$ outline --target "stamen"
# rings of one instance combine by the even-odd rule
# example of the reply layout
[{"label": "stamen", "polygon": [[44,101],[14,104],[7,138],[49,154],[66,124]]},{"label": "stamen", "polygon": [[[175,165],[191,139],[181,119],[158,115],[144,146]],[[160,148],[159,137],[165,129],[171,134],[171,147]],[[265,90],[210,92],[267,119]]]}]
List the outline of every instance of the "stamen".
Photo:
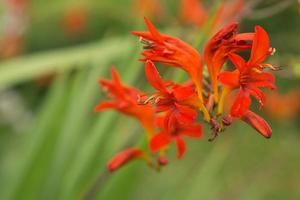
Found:
[{"label": "stamen", "polygon": [[153,45],[155,43],[142,37],[140,37],[139,40],[141,43],[147,46],[149,45]]},{"label": "stamen", "polygon": [[270,55],[274,55],[276,53],[276,49],[272,47],[269,48]]},{"label": "stamen", "polygon": [[279,66],[274,66],[270,64],[260,64],[259,66],[263,69],[268,68],[274,71],[277,71],[283,69]]},{"label": "stamen", "polygon": [[150,103],[151,104],[156,104],[162,99],[164,98],[160,96],[159,96],[155,94],[153,95],[152,95],[149,97],[145,99],[144,99],[140,96],[138,96],[138,100],[137,101],[138,105],[145,105]]},{"label": "stamen", "polygon": [[[262,70],[261,70],[257,68],[252,68],[253,71],[258,73],[261,74],[263,73]],[[260,67],[262,67],[261,64]]]}]

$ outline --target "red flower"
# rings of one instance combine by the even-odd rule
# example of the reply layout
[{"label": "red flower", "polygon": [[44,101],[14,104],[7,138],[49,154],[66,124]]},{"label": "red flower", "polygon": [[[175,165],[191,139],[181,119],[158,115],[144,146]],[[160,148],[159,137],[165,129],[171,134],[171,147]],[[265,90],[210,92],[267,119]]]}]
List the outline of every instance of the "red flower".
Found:
[{"label": "red flower", "polygon": [[118,169],[130,161],[134,159],[137,159],[143,157],[144,155],[143,151],[138,148],[137,148],[132,147],[120,152],[116,155],[108,162],[107,167],[110,172],[112,172]]},{"label": "red flower", "polygon": [[141,41],[145,44],[143,53],[144,57],[139,60],[143,61],[150,60],[160,62],[172,66],[181,68],[187,72],[191,78],[195,85],[197,89],[199,99],[201,103],[200,108],[204,114],[204,118],[209,122],[210,117],[203,103],[202,90],[202,63],[201,58],[197,50],[192,47],[186,43],[179,39],[171,36],[159,33],[150,21],[145,17],[146,26],[147,24],[149,31],[147,32],[133,32],[134,35],[141,37]]},{"label": "red flower", "polygon": [[194,120],[196,113],[192,108],[197,107],[200,103],[195,90],[194,86],[190,84],[184,85],[175,84],[172,82],[164,82],[161,78],[155,66],[152,61],[148,60],[146,62],[145,71],[148,82],[155,88],[158,92],[150,97],[151,100],[153,100],[156,107],[156,112],[172,111],[176,111],[181,118],[181,120]]},{"label": "red flower", "polygon": [[200,27],[204,24],[207,19],[207,16],[208,14],[206,10],[201,1],[197,0],[182,0],[181,3],[181,17],[184,22],[188,24],[193,24]]},{"label": "red flower", "polygon": [[256,31],[255,36],[252,47],[250,58],[248,62],[247,62],[241,57],[235,54],[230,54],[229,58],[234,64],[237,68],[237,70],[230,72],[224,72],[220,74],[219,79],[222,83],[232,88],[240,88],[235,101],[231,109],[231,115],[237,117],[242,117],[248,109],[251,103],[250,95],[256,98],[262,106],[264,102],[265,96],[263,92],[259,88],[261,87],[273,89],[275,88],[275,80],[274,76],[270,73],[265,72],[262,70],[266,67],[272,67],[271,65],[262,63],[270,53],[269,38],[267,34],[264,29],[259,26],[256,26],[255,31]]},{"label": "red flower", "polygon": [[175,116],[173,112],[170,112],[165,115],[166,116],[159,119],[158,125],[162,130],[158,134],[154,135],[150,141],[150,149],[154,152],[156,152],[163,149],[173,141],[177,142],[176,143],[177,149],[177,157],[180,158],[184,155],[186,148],[185,143],[182,137],[185,136],[193,138],[202,138],[203,136],[202,130],[202,126],[201,124],[193,123],[194,122],[186,123],[181,123],[181,121]]},{"label": "red flower", "polygon": [[217,78],[223,65],[227,58],[228,54],[239,51],[246,50],[251,48],[251,44],[247,44],[246,40],[252,40],[254,35],[253,33],[236,34],[238,26],[238,23],[231,23],[223,28],[212,37],[209,41],[205,47],[204,52],[204,58],[207,65],[208,70],[213,88],[214,93],[215,101],[218,102],[218,87]]},{"label": "red flower", "polygon": [[105,109],[115,109],[127,115],[133,116],[139,120],[148,133],[148,134],[152,134],[153,130],[154,115],[154,111],[151,105],[137,105],[138,97],[143,94],[135,88],[126,86],[121,83],[119,76],[115,68],[112,68],[111,75],[112,73],[112,80],[100,80],[99,82],[102,86],[108,93],[111,98],[111,100],[106,101],[102,102],[95,107],[95,112],[99,112]]},{"label": "red flower", "polygon": [[266,102],[264,107],[270,117],[275,118],[279,120],[286,120],[295,118],[300,115],[300,100],[299,102],[300,96],[300,88],[294,88],[283,94],[277,93],[279,92],[268,93],[267,96]]},{"label": "red flower", "polygon": [[256,114],[249,110],[247,110],[244,114],[241,119],[247,123],[255,129],[263,136],[267,138],[270,138],[272,135],[272,130],[268,123],[262,118]]}]

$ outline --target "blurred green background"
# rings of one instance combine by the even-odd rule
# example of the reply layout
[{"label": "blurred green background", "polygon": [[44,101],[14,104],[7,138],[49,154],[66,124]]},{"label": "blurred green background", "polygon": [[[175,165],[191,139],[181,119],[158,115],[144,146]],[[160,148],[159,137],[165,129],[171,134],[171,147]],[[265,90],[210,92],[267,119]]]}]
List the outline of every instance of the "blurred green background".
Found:
[{"label": "blurred green background", "polygon": [[[221,6],[239,1],[202,1],[207,13],[207,20],[202,24],[185,23],[180,14],[182,8],[180,0],[143,1],[133,0],[2,0],[0,4],[0,199],[50,199],[103,199],[107,200],[126,199],[166,199],[197,199],[280,200],[284,199],[295,200],[300,199],[300,136],[299,132],[300,27],[299,5],[296,0],[243,1],[238,10],[230,12],[230,6],[224,9],[234,16],[221,18],[213,29],[212,23]],[[159,28],[162,32],[177,36],[191,44],[202,52],[203,46],[213,33],[225,23],[236,20],[241,22],[241,32],[252,31],[256,24],[263,26],[270,33],[271,44],[278,52],[269,60],[284,69],[276,73],[279,94],[272,94],[269,106],[261,111],[273,128],[273,138],[266,140],[241,121],[236,123],[211,143],[206,138],[202,140],[188,141],[188,150],[183,160],[176,160],[173,147],[169,152],[170,164],[157,173],[150,169],[141,161],[132,162],[113,174],[109,174],[106,169],[106,162],[116,153],[124,148],[138,143],[144,132],[136,121],[113,111],[94,113],[93,108],[98,101],[107,98],[96,82],[101,77],[108,77],[110,65],[116,65],[125,83],[134,85],[142,89],[149,88],[145,82],[143,64],[138,61],[141,49],[137,39],[130,35],[131,30],[146,30],[143,20],[144,15],[149,17]],[[162,74],[171,78],[182,77],[182,72],[168,67]],[[209,126],[204,133],[209,134]]]}]

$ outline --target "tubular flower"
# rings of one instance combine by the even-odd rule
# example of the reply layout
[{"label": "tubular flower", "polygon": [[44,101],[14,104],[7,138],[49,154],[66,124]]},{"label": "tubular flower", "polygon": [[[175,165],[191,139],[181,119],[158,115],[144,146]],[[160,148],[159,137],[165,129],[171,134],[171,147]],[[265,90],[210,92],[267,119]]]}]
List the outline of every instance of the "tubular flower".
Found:
[{"label": "tubular flower", "polygon": [[251,126],[256,130],[263,136],[267,138],[270,138],[272,135],[272,130],[268,123],[262,118],[253,112],[249,110],[247,110],[244,114],[241,119]]},{"label": "tubular flower", "polygon": [[235,52],[246,50],[251,48],[251,44],[246,43],[249,40],[253,40],[254,34],[252,33],[247,33],[237,34],[238,23],[231,23],[223,28],[212,37],[209,41],[205,47],[204,52],[204,57],[210,77],[211,83],[213,87],[215,102],[218,102],[218,85],[217,78],[220,71],[229,54]]},{"label": "tubular flower", "polygon": [[133,147],[127,149],[123,151],[122,151],[117,154],[108,162],[107,167],[110,172],[112,172],[118,169],[130,161],[131,161],[135,159],[143,158],[144,157],[144,153],[141,149]]},{"label": "tubular flower", "polygon": [[[95,107],[95,111],[101,111],[108,108],[115,109],[127,115],[132,116],[140,121],[147,133],[147,145],[142,145],[142,148],[132,147],[121,152],[114,156],[107,166],[108,170],[112,172],[132,160],[142,159],[151,167],[159,171],[162,166],[169,164],[166,152],[171,144],[175,143],[177,150],[177,158],[182,158],[186,150],[185,137],[199,139],[204,136],[202,126],[198,120],[199,108],[204,114],[203,120],[209,123],[211,130],[211,137],[207,140],[212,141],[236,121],[241,120],[248,124],[266,138],[270,138],[272,134],[272,129],[264,119],[249,109],[252,96],[259,101],[261,108],[265,103],[265,95],[261,88],[275,89],[275,77],[264,69],[278,70],[270,64],[263,64],[267,57],[275,52],[275,48],[270,48],[270,43],[268,35],[262,27],[256,25],[254,33],[236,34],[238,23],[233,23],[225,27],[215,34],[205,47],[204,55],[211,81],[202,80],[202,61],[199,54],[193,47],[174,37],[159,33],[149,20],[145,18],[149,31],[145,32],[133,32],[133,34],[140,37],[144,47],[143,56],[140,60],[145,62],[145,75],[148,83],[156,90],[150,94],[141,92],[135,88],[122,84],[117,71],[112,68],[112,80],[100,80],[99,82],[109,95],[110,99],[101,103]],[[153,62],[158,62],[185,70],[191,77],[183,84],[163,80]],[[226,61],[231,61],[236,69],[231,71],[220,71]],[[237,53],[246,50],[250,52],[250,56],[247,61]],[[222,91],[220,99],[218,95],[218,82]],[[205,94],[205,100],[201,95]],[[202,81],[204,86],[202,92]],[[233,93],[234,89],[238,93]]]},{"label": "tubular flower", "polygon": [[262,107],[265,100],[265,94],[259,89],[262,87],[271,89],[275,89],[275,80],[274,76],[270,73],[262,71],[267,67],[273,69],[274,67],[269,64],[261,64],[271,52],[270,52],[269,39],[267,34],[264,29],[257,25],[255,29],[256,31],[255,36],[252,47],[250,58],[247,63],[242,57],[235,54],[229,54],[229,58],[233,63],[236,66],[237,70],[230,72],[224,72],[220,74],[219,79],[222,83],[233,89],[236,88],[240,88],[235,100],[232,106],[231,111],[231,115],[235,117],[242,117],[248,109],[251,103],[250,95],[256,98],[259,102]]},{"label": "tubular flower", "polygon": [[139,120],[147,132],[150,136],[153,132],[154,111],[151,105],[137,105],[138,96],[142,95],[142,93],[136,89],[132,87],[128,87],[122,84],[118,73],[115,68],[112,68],[111,75],[112,73],[112,80],[100,80],[99,82],[102,86],[108,93],[111,98],[111,100],[104,101],[97,105],[94,110],[97,112],[99,112],[105,109],[115,109],[127,115],[133,116]]},{"label": "tubular flower", "polygon": [[141,42],[145,44],[143,54],[144,57],[139,60],[144,61],[149,60],[159,62],[172,66],[181,68],[187,72],[191,78],[195,85],[197,89],[199,99],[201,103],[200,108],[203,112],[206,120],[209,121],[209,115],[203,103],[202,90],[202,63],[201,58],[198,52],[192,47],[186,43],[179,39],[171,36],[159,33],[150,21],[145,17],[146,26],[147,24],[149,31],[147,32],[133,32],[133,35],[139,36],[141,38]]},{"label": "tubular flower", "polygon": [[153,95],[145,101],[153,100],[156,107],[156,112],[160,112],[169,111],[176,109],[181,113],[186,114],[189,116],[194,116],[196,112],[191,108],[197,108],[200,103],[195,90],[194,86],[190,84],[184,85],[175,84],[172,82],[167,82],[162,80],[153,62],[147,59],[145,69],[145,73],[148,81],[151,86],[155,88],[158,92]]},{"label": "tubular flower", "polygon": [[170,112],[166,114],[164,118],[160,121],[159,126],[162,130],[157,134],[153,136],[150,142],[150,149],[154,152],[156,152],[167,147],[172,141],[176,141],[177,151],[177,156],[178,158],[182,158],[186,150],[186,146],[184,141],[182,137],[186,137],[197,138],[199,139],[203,137],[202,128],[201,124],[193,123],[194,122],[186,123],[181,123],[181,121],[176,117],[175,116],[173,112]]}]

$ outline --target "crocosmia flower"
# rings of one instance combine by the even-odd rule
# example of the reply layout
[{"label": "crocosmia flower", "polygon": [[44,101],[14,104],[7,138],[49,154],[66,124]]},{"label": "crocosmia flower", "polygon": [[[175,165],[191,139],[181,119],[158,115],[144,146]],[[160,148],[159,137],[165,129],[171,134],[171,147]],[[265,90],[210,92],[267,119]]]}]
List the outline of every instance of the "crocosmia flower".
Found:
[{"label": "crocosmia flower", "polygon": [[145,19],[146,24],[149,30],[148,32],[133,32],[134,35],[139,36],[141,41],[144,45],[143,58],[141,58],[141,61],[149,60],[163,63],[167,65],[181,68],[187,72],[191,78],[195,85],[197,89],[199,99],[201,103],[200,109],[203,111],[205,119],[209,122],[209,115],[203,103],[202,90],[202,61],[199,53],[193,47],[179,39],[171,36],[159,33],[151,22],[146,18]]},{"label": "crocosmia flower", "polygon": [[236,66],[237,70],[230,72],[224,72],[220,74],[219,79],[222,83],[233,89],[235,88],[239,88],[239,91],[236,97],[236,99],[231,109],[231,114],[236,117],[241,117],[248,109],[251,103],[250,95],[256,98],[262,106],[264,102],[265,98],[264,93],[259,88],[266,88],[275,89],[275,78],[271,73],[263,71],[264,68],[269,67],[273,68],[270,64],[262,64],[262,63],[270,53],[269,39],[267,34],[264,29],[259,26],[255,27],[255,35],[251,51],[250,59],[246,62],[242,57],[235,54],[229,54],[229,58],[233,63]]},{"label": "crocosmia flower", "polygon": [[251,44],[248,44],[247,41],[252,40],[254,35],[253,33],[247,33],[237,34],[238,23],[231,23],[223,28],[218,32],[210,39],[205,47],[204,52],[204,57],[210,77],[211,83],[213,87],[215,101],[218,101],[218,84],[217,79],[221,69],[229,54],[235,52],[246,50],[251,48]]},{"label": "crocosmia flower", "polygon": [[147,101],[152,100],[154,103],[157,112],[161,112],[168,111],[176,112],[178,116],[181,120],[194,120],[196,115],[196,111],[192,108],[197,108],[201,102],[199,100],[194,87],[193,84],[181,85],[170,82],[163,81],[160,76],[153,62],[149,60],[146,63],[145,70],[147,79],[150,85],[154,87],[158,91],[156,93],[146,100]]},{"label": "crocosmia flower", "polygon": [[[232,23],[224,27],[209,40],[204,50],[204,59],[207,66],[209,77],[202,78],[202,61],[198,51],[178,38],[158,32],[151,22],[145,17],[146,24],[149,30],[145,32],[133,32],[133,34],[140,37],[140,41],[144,44],[141,61],[145,62],[145,78],[153,88],[152,92],[142,92],[135,88],[127,86],[122,83],[116,70],[112,68],[112,80],[100,80],[100,84],[107,92],[110,99],[102,102],[96,106],[95,111],[101,111],[109,108],[117,110],[140,121],[144,128],[146,137],[139,147],[131,147],[115,155],[107,165],[108,171],[115,171],[128,162],[138,159],[144,160],[147,165],[158,171],[164,166],[169,164],[168,156],[169,147],[175,143],[177,151],[177,158],[183,158],[187,148],[186,138],[202,139],[204,135],[201,120],[205,122],[210,126],[211,134],[208,140],[213,141],[230,126],[237,121],[242,121],[246,123],[266,138],[271,138],[272,130],[269,124],[261,116],[250,110],[251,98],[257,99],[261,108],[265,103],[265,95],[262,88],[275,89],[275,78],[271,72],[279,69],[265,62],[268,56],[275,53],[275,49],[270,47],[270,41],[267,33],[261,26],[255,26],[255,33],[237,33],[238,23]],[[155,62],[183,69],[189,75],[188,79],[183,83],[163,79],[155,65]],[[229,60],[236,69],[224,70],[223,65]],[[241,50],[249,54],[249,60],[244,59],[240,54]],[[203,118],[199,114],[199,110],[203,113]],[[219,88],[221,94],[219,99]]]},{"label": "crocosmia flower", "polygon": [[[203,137],[202,129],[202,125],[197,123],[189,122],[191,123],[182,123],[178,118],[174,117],[174,113],[170,112],[166,116],[162,118],[159,125],[162,130],[151,139],[150,144],[150,149],[155,152],[158,152],[156,151],[166,148],[173,140],[176,144],[177,148],[177,157],[180,158],[183,156],[186,150],[186,146],[183,137],[199,138],[197,139],[199,139]],[[165,118],[170,118],[166,120]]]},{"label": "crocosmia flower", "polygon": [[144,95],[140,91],[135,88],[126,86],[122,84],[120,80],[119,75],[115,68],[112,68],[111,75],[112,73],[112,80],[100,80],[99,82],[102,86],[108,93],[111,98],[110,100],[104,101],[99,104],[95,107],[95,112],[99,112],[105,109],[115,109],[127,115],[133,116],[138,119],[146,130],[148,134],[152,134],[153,131],[154,113],[153,109],[151,105],[141,105],[137,104],[138,99],[140,95]]}]

